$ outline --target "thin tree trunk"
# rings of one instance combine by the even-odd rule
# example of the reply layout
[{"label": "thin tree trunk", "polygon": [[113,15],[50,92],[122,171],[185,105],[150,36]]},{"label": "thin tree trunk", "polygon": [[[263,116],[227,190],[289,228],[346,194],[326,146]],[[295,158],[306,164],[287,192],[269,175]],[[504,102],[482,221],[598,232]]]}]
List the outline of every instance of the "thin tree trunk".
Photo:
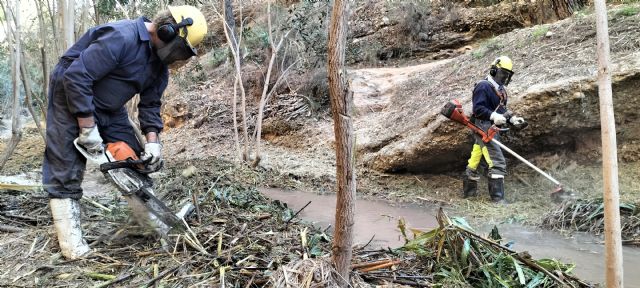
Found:
[{"label": "thin tree trunk", "polygon": [[25,104],[33,119],[38,131],[46,142],[46,138],[45,133],[40,120],[35,110],[34,112],[33,106],[31,100],[33,96],[26,69],[26,57],[24,57],[24,51],[22,51],[22,60],[20,63],[20,69],[22,81],[25,92]]},{"label": "thin tree trunk", "polygon": [[54,35],[53,40],[53,45],[55,53],[58,53],[58,57],[62,55],[63,52],[62,49],[59,38],[59,27],[58,18],[56,18],[55,9],[55,7],[53,7],[57,2],[54,0],[51,1],[53,2],[49,2],[49,0],[46,0],[47,9],[49,17],[51,22],[52,28],[52,35]]},{"label": "thin tree trunk", "polygon": [[[224,2],[223,13],[224,11],[224,20],[226,24],[225,28],[230,35],[232,35],[231,39],[237,39],[237,36],[235,28],[235,21],[233,13],[232,0],[223,0]],[[237,50],[237,45],[238,45],[235,41],[231,43],[230,44],[232,49],[235,51]]]},{"label": "thin tree trunk", "polygon": [[276,47],[273,40],[271,18],[271,2],[268,2],[267,6],[268,28],[268,32],[269,42],[271,49],[271,55],[267,71],[265,78],[263,89],[260,100],[258,110],[258,114],[256,118],[256,133],[255,154],[254,160],[252,166],[257,167],[261,159],[260,152],[261,135],[263,115],[264,106],[266,105],[266,96],[268,91],[271,73],[272,73],[272,69],[276,59],[278,50],[284,38],[284,36],[280,41]]},{"label": "thin tree trunk", "polygon": [[237,113],[237,93],[238,79],[236,78],[234,82],[233,97],[232,109],[233,109],[232,115],[233,119],[234,140],[236,151],[235,155],[237,155],[233,158],[240,160],[240,153],[239,134],[238,130]]},{"label": "thin tree trunk", "polygon": [[623,287],[623,262],[620,215],[617,154],[615,120],[613,107],[610,68],[610,53],[608,27],[607,12],[605,0],[595,0],[597,39],[598,78],[601,126],[603,167],[604,203],[605,212],[604,216],[605,224],[605,251],[606,287],[611,288]]},{"label": "thin tree trunk", "polygon": [[71,47],[75,42],[75,0],[63,0],[65,3],[65,8],[64,6],[65,11],[63,19],[64,23],[63,27],[64,35],[65,47],[64,49],[65,51]]},{"label": "thin tree trunk", "polygon": [[[232,0],[223,0],[223,4],[224,6],[222,10],[224,14],[223,17],[225,33],[228,42],[232,51],[233,56],[236,51],[239,52],[236,46],[238,46],[236,42],[237,36],[235,29],[235,21],[233,15]],[[237,111],[237,92],[238,84],[242,85],[237,76],[234,82],[233,98],[232,107],[233,111],[232,114],[233,120],[234,140],[236,151],[234,158],[238,159],[241,157],[245,157],[240,153],[239,134],[238,130]],[[235,55],[234,58],[234,66],[235,64]],[[234,41],[229,41],[230,38]]]},{"label": "thin tree trunk", "polygon": [[[92,0],[94,11],[94,19],[95,23],[93,24],[97,25],[101,23],[100,20],[100,15],[99,10],[97,4],[98,0]],[[163,7],[165,6],[160,6]]]},{"label": "thin tree trunk", "polygon": [[[223,21],[225,36],[230,47],[236,47],[236,49],[231,49],[234,60],[235,72],[236,79],[240,88],[241,96],[241,109],[243,132],[244,139],[242,156],[242,160],[246,162],[249,158],[248,151],[248,144],[250,140],[248,134],[247,122],[246,103],[246,95],[243,83],[242,82],[241,68],[240,57],[240,47],[242,36],[242,32],[236,39],[233,34],[229,33],[229,28],[226,23],[224,15],[219,15]],[[242,25],[241,23],[240,31],[242,31]],[[242,8],[239,9],[242,11]]]},{"label": "thin tree trunk", "polygon": [[88,0],[82,0],[82,10],[80,19],[79,24],[80,24],[76,32],[75,38],[77,39],[86,31],[86,27],[88,20],[89,16],[88,15]]},{"label": "thin tree trunk", "polygon": [[346,36],[347,38],[347,25],[349,9],[347,0],[335,0],[331,18],[331,23],[328,36],[328,69],[329,91],[331,103],[331,108],[334,121],[334,129],[336,144],[336,169],[337,191],[334,239],[332,245],[332,257],[338,273],[342,276],[340,287],[347,287],[349,283],[349,273],[352,255],[353,230],[355,205],[354,201],[356,190],[356,182],[354,170],[354,147],[355,143],[353,131],[353,120],[351,116],[353,109],[353,93],[349,88],[344,65]]},{"label": "thin tree trunk", "polygon": [[43,118],[46,119],[47,99],[49,83],[48,61],[47,52],[48,50],[46,36],[46,30],[44,18],[42,14],[44,13],[40,0],[34,0],[36,4],[39,27],[39,33],[41,41],[40,47],[41,57],[41,62],[43,79],[42,84],[42,97],[34,97],[40,108]]},{"label": "thin tree trunk", "polygon": [[130,19],[129,14],[125,7],[124,6],[120,1],[116,0],[115,0],[116,6],[121,10],[124,15],[125,18]]},{"label": "thin tree trunk", "polygon": [[[20,120],[20,89],[19,85],[20,79],[20,57],[21,53],[20,40],[19,13],[20,1],[16,0],[14,5],[6,5],[9,7],[2,7],[5,11],[5,16],[7,28],[6,31],[6,37],[11,38],[13,46],[12,56],[12,79],[13,98],[12,125],[12,136],[5,149],[4,153],[0,158],[0,172],[8,160],[13,153],[22,136]],[[15,14],[11,12],[12,6],[16,8]],[[11,22],[16,26],[13,30],[11,27]]]},{"label": "thin tree trunk", "polygon": [[61,57],[67,48],[67,45],[65,37],[65,28],[66,20],[65,22],[66,6],[66,0],[57,0],[57,17],[56,21],[58,22],[58,31],[55,31],[55,35],[57,35],[57,38],[60,39],[60,44],[57,48],[59,49],[58,52]]}]

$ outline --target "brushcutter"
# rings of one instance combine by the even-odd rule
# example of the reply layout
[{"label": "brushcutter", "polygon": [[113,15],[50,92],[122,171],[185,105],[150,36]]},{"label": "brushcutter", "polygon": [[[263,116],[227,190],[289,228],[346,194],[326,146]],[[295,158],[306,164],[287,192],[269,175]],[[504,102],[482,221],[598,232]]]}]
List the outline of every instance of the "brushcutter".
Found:
[{"label": "brushcutter", "polygon": [[542,170],[494,138],[501,130],[500,128],[493,124],[487,131],[485,131],[473,123],[464,113],[462,106],[458,100],[452,100],[445,105],[441,110],[441,114],[450,119],[456,122],[464,125],[470,129],[475,133],[481,136],[484,143],[492,142],[499,146],[503,150],[509,153],[519,160],[524,163],[549,180],[557,186],[551,194],[551,197],[555,200],[561,200],[565,198],[573,196],[572,192],[564,189],[560,182],[547,173]]}]

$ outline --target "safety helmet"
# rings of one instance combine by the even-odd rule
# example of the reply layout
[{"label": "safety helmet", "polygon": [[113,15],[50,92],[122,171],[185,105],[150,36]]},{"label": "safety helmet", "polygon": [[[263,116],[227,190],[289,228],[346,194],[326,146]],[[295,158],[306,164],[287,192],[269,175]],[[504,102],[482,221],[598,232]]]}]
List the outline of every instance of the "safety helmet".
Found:
[{"label": "safety helmet", "polygon": [[[168,8],[172,16],[178,25],[184,21],[192,23],[188,25],[184,25],[185,29],[179,29],[179,36],[185,38],[187,42],[192,48],[202,42],[203,39],[207,32],[207,24],[204,15],[195,6],[183,5],[181,6],[169,6]],[[191,17],[191,21],[186,20]]]},{"label": "safety helmet", "polygon": [[[505,56],[500,56],[494,60],[491,65],[490,70],[490,74],[495,80],[500,80],[500,85],[508,85],[514,72],[513,71],[513,65],[512,61],[509,57]],[[496,79],[495,78],[500,78]]]},{"label": "safety helmet", "polygon": [[497,58],[496,58],[492,64],[491,63],[491,67],[500,68],[507,70],[512,73],[513,73],[513,65],[512,61],[509,57],[505,56],[501,56]]}]

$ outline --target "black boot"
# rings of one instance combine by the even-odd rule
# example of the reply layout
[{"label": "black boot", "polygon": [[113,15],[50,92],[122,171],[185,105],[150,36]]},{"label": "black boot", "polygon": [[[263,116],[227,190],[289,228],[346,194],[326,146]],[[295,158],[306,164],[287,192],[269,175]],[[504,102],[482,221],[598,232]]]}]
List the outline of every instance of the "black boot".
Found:
[{"label": "black boot", "polygon": [[504,178],[490,178],[489,177],[488,182],[489,193],[492,201],[498,203],[503,203],[504,201]]},{"label": "black boot", "polygon": [[475,197],[477,195],[477,191],[478,181],[474,179],[471,179],[471,177],[465,173],[463,177],[463,198]]}]

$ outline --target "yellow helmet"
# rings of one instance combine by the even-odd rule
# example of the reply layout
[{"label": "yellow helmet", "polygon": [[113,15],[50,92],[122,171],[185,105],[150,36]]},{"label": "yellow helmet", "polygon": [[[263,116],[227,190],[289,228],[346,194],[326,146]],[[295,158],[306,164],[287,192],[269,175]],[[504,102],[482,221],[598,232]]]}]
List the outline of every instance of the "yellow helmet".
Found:
[{"label": "yellow helmet", "polygon": [[[181,23],[183,19],[190,18],[193,20],[193,24],[186,26],[186,38],[187,42],[192,48],[202,42],[203,39],[207,32],[207,25],[206,20],[203,14],[196,7],[187,5],[180,6],[169,6],[168,8],[172,16],[177,23]],[[179,36],[184,38],[185,34],[184,29],[180,29],[180,33]]]},{"label": "yellow helmet", "polygon": [[512,61],[509,57],[505,56],[499,56],[499,57],[495,59],[491,66],[497,68],[501,68],[513,73],[513,65]]}]

